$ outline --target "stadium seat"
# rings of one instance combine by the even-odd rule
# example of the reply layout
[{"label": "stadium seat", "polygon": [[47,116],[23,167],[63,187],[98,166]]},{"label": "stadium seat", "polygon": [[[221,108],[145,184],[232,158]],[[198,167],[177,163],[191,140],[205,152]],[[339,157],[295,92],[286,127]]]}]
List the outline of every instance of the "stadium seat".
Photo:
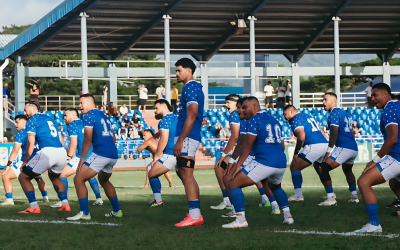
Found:
[{"label": "stadium seat", "polygon": [[218,109],[216,113],[218,117],[219,116],[223,116],[224,114],[223,110],[222,109]]},{"label": "stadium seat", "polygon": [[365,109],[364,107],[364,112],[367,116],[368,115],[371,113],[371,108],[370,110],[367,106]]},{"label": "stadium seat", "polygon": [[346,111],[350,116],[353,115],[354,111],[354,109],[350,107],[349,108],[348,107]]},{"label": "stadium seat", "polygon": [[16,116],[14,111],[10,111],[10,117],[13,121],[14,120]]}]

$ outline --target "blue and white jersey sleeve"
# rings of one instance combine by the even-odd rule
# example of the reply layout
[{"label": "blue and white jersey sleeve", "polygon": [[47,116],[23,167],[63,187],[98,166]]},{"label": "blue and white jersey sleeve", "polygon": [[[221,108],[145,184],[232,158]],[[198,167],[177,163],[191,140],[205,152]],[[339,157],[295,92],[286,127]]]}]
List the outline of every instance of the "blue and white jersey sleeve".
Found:
[{"label": "blue and white jersey sleeve", "polygon": [[382,112],[381,116],[381,120],[383,123],[386,130],[386,127],[393,124],[398,125],[399,116],[398,114],[400,111],[398,108],[399,107],[398,105],[394,105],[390,102],[388,102],[387,106]]},{"label": "blue and white jersey sleeve", "polygon": [[229,119],[229,124],[232,125],[240,125],[240,120],[239,115],[236,110],[230,114]]},{"label": "blue and white jersey sleeve", "polygon": [[300,115],[298,113],[293,119],[291,123],[291,128],[293,132],[294,134],[295,132],[295,130],[299,128],[304,128],[304,125]]},{"label": "blue and white jersey sleeve", "polygon": [[34,123],[34,119],[32,116],[32,118],[28,120],[26,127],[27,131],[27,133],[34,134],[36,134],[36,127]]},{"label": "blue and white jersey sleeve", "polygon": [[27,138],[25,138],[23,130],[22,130],[18,132],[15,137],[14,142],[14,143],[21,144],[22,144],[26,141],[23,141]]},{"label": "blue and white jersey sleeve", "polygon": [[328,127],[330,130],[330,126],[334,126],[339,127],[340,123],[340,113],[339,113],[337,108],[335,108],[335,110],[334,108],[328,118]]},{"label": "blue and white jersey sleeve", "polygon": [[165,130],[169,131],[170,124],[171,122],[169,117],[165,117],[159,122],[158,129],[161,130]]},{"label": "blue and white jersey sleeve", "polygon": [[186,106],[187,107],[191,104],[196,103],[194,104],[199,104],[199,97],[200,99],[199,91],[202,91],[202,89],[198,89],[196,85],[188,84],[183,88],[183,91],[182,96],[183,96],[185,100]]},{"label": "blue and white jersey sleeve", "polygon": [[93,128],[94,124],[95,118],[92,112],[89,112],[88,114],[84,116],[83,121],[84,127],[91,128]]},{"label": "blue and white jersey sleeve", "polygon": [[71,137],[78,137],[78,133],[79,133],[76,125],[74,124],[76,123],[71,123],[68,127],[67,132],[70,138]]},{"label": "blue and white jersey sleeve", "polygon": [[246,134],[247,132],[247,120],[244,119],[240,121],[240,134]]},{"label": "blue and white jersey sleeve", "polygon": [[252,118],[247,121],[247,134],[254,135],[252,136],[257,136],[258,134],[258,127],[255,119]]}]

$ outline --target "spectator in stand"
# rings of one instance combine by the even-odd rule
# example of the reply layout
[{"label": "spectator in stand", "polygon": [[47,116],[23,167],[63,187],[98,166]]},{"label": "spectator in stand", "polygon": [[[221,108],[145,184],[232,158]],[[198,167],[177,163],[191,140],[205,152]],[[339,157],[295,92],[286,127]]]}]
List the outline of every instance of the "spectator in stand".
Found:
[{"label": "spectator in stand", "polygon": [[110,105],[108,109],[108,112],[110,116],[113,116],[117,118],[120,116],[118,111],[117,107],[114,106],[112,101],[111,103],[110,101]]},{"label": "spectator in stand", "polygon": [[106,112],[104,108],[104,106],[100,106],[100,109],[99,110],[103,112],[105,115]]},{"label": "spectator in stand", "polygon": [[138,91],[139,95],[139,108],[137,109],[141,110],[141,107],[144,111],[146,110],[146,106],[148,97],[148,91],[144,84],[142,84],[139,89]]},{"label": "spectator in stand", "polygon": [[11,95],[11,90],[9,88],[8,84],[6,83],[3,88],[3,109],[6,111],[8,111],[8,98],[10,98],[10,100],[12,96]]},{"label": "spectator in stand", "polygon": [[120,107],[119,111],[120,115],[124,115],[128,113],[128,108],[127,108],[125,103],[124,102],[123,106]]},{"label": "spectator in stand", "polygon": [[352,128],[354,137],[355,137],[359,136],[361,131],[362,131],[362,128],[358,125],[357,121],[354,120],[353,123]]},{"label": "spectator in stand", "polygon": [[290,81],[290,79],[287,79],[286,91],[285,94],[286,102],[288,105],[292,105],[292,87]]},{"label": "spectator in stand", "polygon": [[271,81],[268,81],[267,85],[264,88],[265,96],[265,100],[266,108],[267,110],[270,103],[271,105],[271,107],[274,108],[274,99],[273,101],[274,90],[272,86],[271,85]]},{"label": "spectator in stand", "polygon": [[128,115],[126,112],[124,115],[123,122],[122,120],[121,124],[124,123],[126,124],[124,125],[128,125],[126,126],[130,125],[130,121],[129,120]]},{"label": "spectator in stand", "polygon": [[222,128],[220,123],[218,122],[217,122],[214,127],[215,127],[215,131],[216,137],[220,138],[219,137],[219,135]]},{"label": "spectator in stand", "polygon": [[173,112],[174,114],[177,105],[178,97],[178,89],[176,87],[175,83],[173,83],[171,89],[171,105],[173,109],[172,113]]},{"label": "spectator in stand", "polygon": [[227,137],[226,133],[224,129],[221,129],[219,133],[219,138],[223,139],[227,138]]},{"label": "spectator in stand", "polygon": [[369,108],[372,108],[375,104],[372,100],[372,99],[371,95],[372,91],[373,82],[370,82],[370,84],[366,89],[361,92],[362,93],[366,93],[367,95],[367,103]]},{"label": "spectator in stand", "polygon": [[139,130],[141,130],[140,119],[138,113],[135,113],[135,115],[132,119],[131,121],[131,125],[135,128]]},{"label": "spectator in stand", "polygon": [[36,84],[35,85],[34,83],[30,89],[30,101],[34,101],[38,103],[39,103],[39,99],[38,98],[39,94],[39,90]]},{"label": "spectator in stand", "polygon": [[202,125],[204,126],[208,126],[208,122],[205,115],[204,117],[203,115],[203,120]]},{"label": "spectator in stand", "polygon": [[165,99],[165,89],[161,83],[160,85],[156,90],[157,100],[164,99]]},{"label": "spectator in stand", "polygon": [[120,138],[121,140],[121,138],[125,141],[128,135],[128,127],[126,127],[126,125],[123,121],[121,125],[121,126],[118,130],[118,138]]},{"label": "spectator in stand", "polygon": [[285,104],[285,98],[286,88],[282,86],[282,82],[279,82],[279,86],[276,89],[276,90],[278,93],[278,99],[277,97],[278,104],[278,108],[283,108]]},{"label": "spectator in stand", "polygon": [[230,125],[228,120],[225,121],[225,126],[222,128],[225,130],[226,138],[230,138],[231,136]]}]

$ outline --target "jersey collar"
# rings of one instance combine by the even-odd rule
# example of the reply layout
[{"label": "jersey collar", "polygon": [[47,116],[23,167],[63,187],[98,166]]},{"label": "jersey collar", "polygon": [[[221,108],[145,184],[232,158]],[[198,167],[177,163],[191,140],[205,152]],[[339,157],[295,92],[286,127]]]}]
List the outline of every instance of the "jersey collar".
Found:
[{"label": "jersey collar", "polygon": [[387,102],[384,108],[385,109],[387,105],[391,102],[397,102],[397,100],[391,100]]}]

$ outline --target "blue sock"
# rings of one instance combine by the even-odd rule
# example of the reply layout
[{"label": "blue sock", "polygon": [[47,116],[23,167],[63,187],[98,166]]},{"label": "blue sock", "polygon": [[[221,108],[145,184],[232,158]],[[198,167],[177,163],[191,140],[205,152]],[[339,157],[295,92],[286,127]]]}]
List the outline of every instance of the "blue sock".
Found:
[{"label": "blue sock", "polygon": [[43,197],[44,197],[48,196],[48,192],[46,191],[42,191],[41,193]]},{"label": "blue sock", "polygon": [[274,189],[273,193],[280,208],[281,209],[288,207],[289,207],[288,199],[287,195],[283,189],[281,188],[279,188],[275,190]]},{"label": "blue sock", "polygon": [[292,176],[292,181],[295,189],[297,188],[301,188],[302,186],[302,184],[303,180],[302,175],[300,171],[295,171],[291,174]]},{"label": "blue sock", "polygon": [[351,184],[353,185],[349,185],[349,190],[350,192],[358,190],[357,189],[357,188],[356,184]]},{"label": "blue sock", "polygon": [[329,187],[325,187],[326,193],[333,193],[333,187],[331,186],[327,186]]},{"label": "blue sock", "polygon": [[223,189],[222,192],[223,198],[229,197],[228,196],[226,189]]},{"label": "blue sock", "polygon": [[365,205],[369,218],[369,222],[370,224],[375,226],[379,226],[378,210],[378,204],[376,203],[374,204],[367,204]]},{"label": "blue sock", "polygon": [[113,197],[115,198],[110,199],[110,201],[112,205],[113,212],[115,212],[115,213],[120,211],[120,208],[117,196]]},{"label": "blue sock", "polygon": [[160,178],[150,178],[149,180],[151,188],[152,188],[153,193],[161,193],[161,183],[159,179]]},{"label": "blue sock", "polygon": [[194,219],[196,219],[200,217],[201,216],[200,209],[200,201],[198,200],[191,200],[193,201],[188,201],[189,211],[189,215]]},{"label": "blue sock", "polygon": [[263,187],[259,188],[258,190],[260,194],[261,195],[265,195],[265,191]]},{"label": "blue sock", "polygon": [[93,178],[89,180],[89,183],[92,189],[95,194],[96,198],[97,199],[101,198],[100,190],[99,188],[99,184],[96,178]]},{"label": "blue sock", "polygon": [[273,196],[269,197],[268,197],[270,202],[272,203],[272,202],[276,201],[275,197]]},{"label": "blue sock", "polygon": [[6,193],[5,195],[7,199],[13,199],[13,193]]},{"label": "blue sock", "polygon": [[241,189],[239,188],[234,188],[230,190],[231,194],[231,203],[232,203],[234,207],[236,212],[244,212],[245,210],[245,198],[243,193]]},{"label": "blue sock", "polygon": [[68,197],[68,182],[67,178],[63,177],[61,177],[60,180],[64,183],[65,191],[67,195],[67,199]]},{"label": "blue sock", "polygon": [[36,202],[37,201],[35,196],[35,192],[33,191],[29,191],[26,193],[25,194],[28,199],[29,203],[34,202]]},{"label": "blue sock", "polygon": [[88,215],[89,213],[89,209],[88,198],[81,198],[83,199],[79,199],[80,207],[80,211],[82,211],[84,215]]},{"label": "blue sock", "polygon": [[59,192],[57,195],[60,200],[60,201],[67,200],[68,200],[67,196],[67,192],[65,191],[63,192]]}]

